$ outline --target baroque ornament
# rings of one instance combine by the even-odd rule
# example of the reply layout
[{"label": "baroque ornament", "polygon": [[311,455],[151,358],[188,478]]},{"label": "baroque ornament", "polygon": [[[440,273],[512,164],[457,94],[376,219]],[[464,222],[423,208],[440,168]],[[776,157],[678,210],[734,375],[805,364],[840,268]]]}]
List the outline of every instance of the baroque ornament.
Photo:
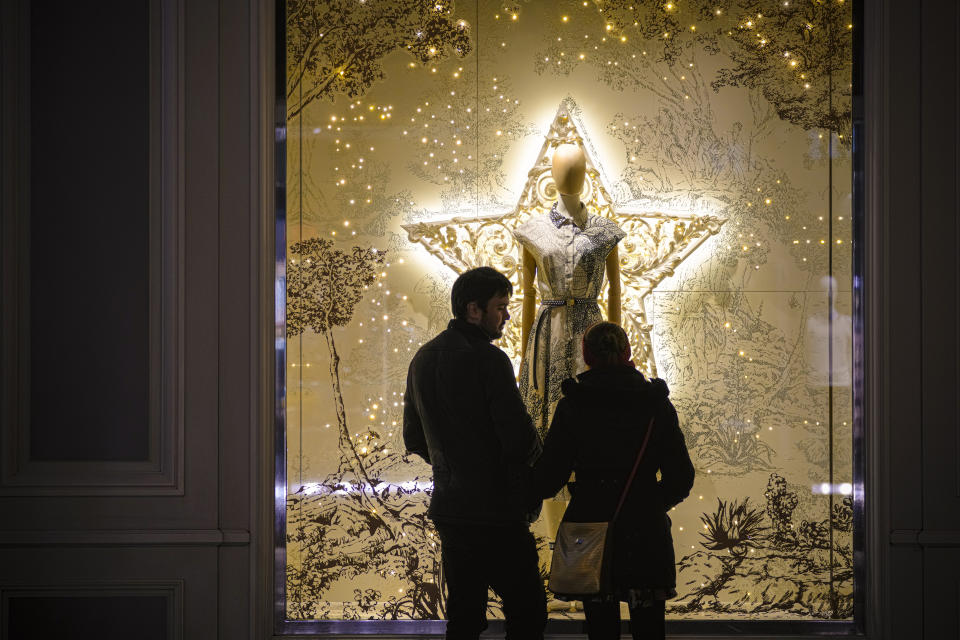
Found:
[{"label": "baroque ornament", "polygon": [[[645,375],[656,376],[657,370],[651,340],[652,324],[648,321],[645,298],[708,238],[719,231],[726,219],[717,216],[643,210],[628,203],[619,206],[612,199],[600,164],[579,117],[580,109],[572,98],[568,97],[561,102],[515,207],[511,211],[486,214],[461,215],[403,225],[410,241],[419,243],[457,274],[479,266],[491,266],[506,274],[518,292],[521,284],[521,248],[512,231],[534,215],[546,215],[559,195],[550,172],[553,152],[559,144],[577,144],[584,150],[587,164],[587,174],[581,198],[590,212],[615,220],[627,234],[619,246],[622,298],[622,324],[634,346],[634,361]],[[519,362],[521,341],[519,322],[509,323],[500,344],[515,362]],[[509,308],[511,316],[520,319],[521,297],[514,295]]]}]

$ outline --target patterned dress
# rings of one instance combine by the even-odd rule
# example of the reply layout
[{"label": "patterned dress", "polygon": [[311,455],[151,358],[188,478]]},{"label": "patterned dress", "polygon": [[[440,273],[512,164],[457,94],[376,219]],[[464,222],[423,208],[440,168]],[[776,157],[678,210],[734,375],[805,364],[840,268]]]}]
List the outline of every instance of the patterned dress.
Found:
[{"label": "patterned dress", "polygon": [[603,320],[597,300],[601,290],[607,255],[626,234],[613,220],[588,214],[584,227],[580,228],[569,214],[559,211],[556,202],[547,216],[534,216],[515,230],[514,235],[520,243],[535,258],[541,304],[526,343],[524,368],[520,373],[520,392],[541,436],[545,435],[560,397],[561,382],[585,370],[581,342],[586,327]]}]

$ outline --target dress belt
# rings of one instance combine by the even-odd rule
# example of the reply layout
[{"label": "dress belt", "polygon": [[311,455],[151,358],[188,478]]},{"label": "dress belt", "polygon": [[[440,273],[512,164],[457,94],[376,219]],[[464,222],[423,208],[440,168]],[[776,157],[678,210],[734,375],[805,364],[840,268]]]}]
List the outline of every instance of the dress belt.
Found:
[{"label": "dress belt", "polygon": [[[539,316],[534,336],[533,369],[533,375],[534,389],[539,389],[537,373],[538,363],[539,336],[543,322],[549,311],[559,307],[580,305],[592,303],[597,304],[597,298],[567,298],[565,299],[545,299],[540,302],[547,310]],[[546,409],[547,401],[545,400],[544,404]],[[547,346],[549,356],[549,343]]]},{"label": "dress belt", "polygon": [[543,305],[552,307],[565,306],[571,306],[590,303],[597,303],[597,298],[567,298],[565,299],[561,299],[543,300],[541,301]]}]

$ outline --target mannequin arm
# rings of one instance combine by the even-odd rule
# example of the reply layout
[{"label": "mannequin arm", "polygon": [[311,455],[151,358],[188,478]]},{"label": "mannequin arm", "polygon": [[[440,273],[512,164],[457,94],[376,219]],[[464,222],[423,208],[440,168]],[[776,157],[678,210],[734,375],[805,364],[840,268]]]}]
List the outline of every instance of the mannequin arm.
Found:
[{"label": "mannequin arm", "polygon": [[606,258],[606,272],[609,284],[609,289],[607,305],[607,321],[620,325],[621,322],[621,288],[619,262],[618,247],[615,245]]},{"label": "mannequin arm", "polygon": [[536,310],[536,303],[535,279],[537,266],[534,256],[526,249],[522,249],[522,284],[523,300],[521,322],[521,361],[525,360],[525,353],[528,337],[534,321]]}]

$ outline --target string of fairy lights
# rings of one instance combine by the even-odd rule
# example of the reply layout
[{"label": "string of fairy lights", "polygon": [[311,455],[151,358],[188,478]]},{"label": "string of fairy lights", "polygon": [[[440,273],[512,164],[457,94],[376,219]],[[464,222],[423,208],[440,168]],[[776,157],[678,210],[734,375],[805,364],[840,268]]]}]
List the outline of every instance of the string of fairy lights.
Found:
[{"label": "string of fairy lights", "polygon": [[[428,166],[433,162],[438,163],[433,165],[438,171],[463,173],[464,169],[458,166],[464,153],[467,161],[474,161],[473,153],[463,151],[464,133],[472,128],[470,122],[464,122],[462,132],[458,129],[448,133],[447,140],[422,134],[418,141],[427,150],[423,165]],[[326,128],[341,134],[344,125],[351,123],[358,124],[363,123],[368,115],[374,116],[371,120],[389,121],[393,117],[394,105],[364,104],[363,100],[355,100],[346,105],[353,114],[343,115],[334,114],[329,117],[330,121]],[[418,105],[409,119],[411,126],[421,127],[428,134],[432,123],[436,127],[439,122],[457,125],[457,116],[449,118],[453,105],[449,102],[445,105],[434,102],[432,110],[430,100]],[[334,141],[334,153],[356,153],[349,161],[349,168],[358,173],[363,171],[365,159],[359,152],[358,146],[338,137]],[[748,254],[762,247],[760,240],[755,239],[753,231],[746,234],[741,232],[736,236],[742,243],[740,247],[743,254]],[[792,245],[826,245],[826,239],[810,236],[794,238]],[[740,20],[740,28],[757,29],[763,14],[757,14],[755,23],[753,18]],[[775,203],[772,197],[763,197],[762,187],[756,187],[758,195],[756,204],[770,207]],[[342,221],[343,228],[339,230],[340,234],[348,233],[352,237],[357,235],[357,231],[350,228],[352,222],[349,218]],[[350,206],[370,205],[373,200],[361,196],[348,200]],[[348,188],[352,178],[337,177],[334,182],[336,188]],[[518,107],[520,100],[501,94],[496,94],[497,100],[505,100]],[[678,3],[667,2],[663,6],[663,10],[668,13],[677,11]],[[449,75],[454,79],[460,79],[465,75],[462,65]],[[520,19],[519,9],[503,14],[514,22]],[[490,87],[494,93],[499,89],[498,77],[492,77]],[[611,39],[625,44],[628,39],[624,33]],[[565,14],[560,17],[560,22],[565,25],[571,23],[571,17]],[[759,33],[759,46],[766,46],[770,41]],[[605,23],[604,30],[608,33],[614,32],[612,23]],[[403,130],[401,135],[408,136],[413,132],[409,128]],[[754,207],[754,201],[749,200],[744,203],[747,208]],[[473,106],[466,106],[463,110],[468,114],[472,113]],[[495,137],[501,136],[503,131],[498,129],[491,134]],[[805,224],[800,226],[803,232],[813,231]],[[330,229],[330,235],[336,237],[339,229]],[[334,166],[334,173],[341,173],[341,165]],[[582,52],[576,56],[583,61],[587,54]],[[787,62],[792,67],[798,63],[794,58]],[[782,218],[789,222],[792,216],[786,213]],[[366,150],[372,154],[376,148],[370,145]],[[839,237],[834,240],[839,245],[843,243],[844,239]],[[679,81],[687,81],[686,75],[680,74]],[[610,124],[611,131],[616,131],[618,124]],[[364,187],[368,192],[373,187],[368,182]],[[695,62],[687,62],[687,67],[693,69]],[[457,95],[457,90],[450,90],[451,98]],[[696,24],[690,24],[690,31],[696,31]],[[430,73],[437,73],[437,67],[430,67]],[[752,264],[754,270],[760,270],[760,264]],[[502,14],[496,13],[493,19],[500,20]],[[591,34],[583,34],[584,40],[589,40]],[[623,128],[631,127],[629,122],[623,122]],[[600,42],[608,42],[605,35],[600,38]],[[444,174],[442,180],[448,181],[450,176]],[[789,59],[791,54],[784,51],[784,57]],[[845,220],[843,215],[837,217],[838,222]],[[720,15],[724,12],[718,8],[715,14]],[[641,56],[647,56],[647,51],[642,49]],[[727,244],[727,249],[733,249],[733,244]],[[809,257],[803,256],[801,261],[806,262]],[[410,63],[411,68],[418,68],[414,63]],[[491,112],[490,107],[485,107],[485,112]],[[818,221],[823,222],[823,216],[818,216]],[[638,126],[634,124],[632,128],[635,132]],[[468,98],[465,103],[474,104]],[[561,35],[556,41],[563,42]],[[450,155],[441,158],[444,152]],[[781,180],[777,179],[775,183],[780,184]],[[668,31],[663,37],[669,37]],[[544,61],[550,61],[548,55]],[[560,52],[565,57],[567,52]],[[801,79],[806,77],[801,72]],[[599,44],[593,49],[598,50]],[[822,133],[817,136],[822,139]]]},{"label": "string of fairy lights", "polygon": [[[522,102],[501,75],[487,75],[480,79],[481,95],[471,93],[476,79],[461,65],[405,63],[409,73],[421,73],[444,85],[443,93],[417,101],[408,114],[400,114],[393,104],[355,99],[326,116],[324,122],[311,130],[331,147],[334,160],[332,185],[346,205],[341,218],[324,231],[333,239],[350,242],[358,236],[357,222],[375,202],[376,182],[367,179],[371,159],[377,152],[377,145],[366,144],[361,133],[380,125],[388,126],[379,135],[395,135],[439,184],[475,178],[480,159],[473,150],[478,139],[503,142],[491,154],[502,153],[512,129],[494,124],[518,112]],[[656,61],[652,45],[635,31],[642,26],[639,21],[621,25],[603,19],[604,8],[598,7],[599,20],[567,11],[556,15],[557,26],[565,30],[553,39],[553,48],[542,57],[542,64],[562,68],[582,63],[615,68],[639,64],[645,69],[664,69],[661,82],[681,88],[677,95],[692,103],[697,102],[698,64],[692,57],[669,66]],[[349,329],[355,344],[381,350],[381,356],[408,359],[424,341],[413,337],[410,294],[398,292],[390,283],[390,269],[405,265],[403,257],[386,263],[363,302],[366,315],[357,310],[356,329]],[[838,247],[850,243],[849,215],[837,214],[834,239],[825,237],[825,216],[801,214],[798,202],[780,202],[786,186],[782,178],[765,178],[763,184],[734,205],[771,212],[788,226],[793,237],[789,243],[803,263],[814,260],[831,242]],[[364,393],[356,426],[351,424],[354,445],[361,456],[388,455],[397,446],[402,412],[402,390],[388,390],[390,381],[377,381],[384,389],[377,394]],[[756,230],[731,226],[723,246],[759,272],[763,263],[758,259],[771,251],[771,243]],[[733,18],[726,35],[733,36],[735,30],[753,33],[757,49],[778,47],[774,37],[764,28],[766,17],[760,13]],[[783,67],[795,73],[796,87],[809,92],[816,80],[795,51],[783,49]],[[609,135],[640,145],[640,124],[629,119],[608,124]],[[519,7],[506,7],[492,15],[493,20],[517,24],[523,19]],[[708,26],[688,19],[684,33],[663,31],[662,40],[704,32]],[[683,15],[684,2],[663,2],[661,11],[670,16]],[[745,348],[735,354],[747,366],[755,357]],[[825,145],[824,136],[834,135],[842,141],[843,133],[818,132],[816,140]],[[827,421],[803,419],[802,425],[810,430]],[[734,335],[738,328],[728,320],[722,327]],[[588,33],[571,32],[579,23],[587,24]],[[713,15],[725,17],[730,10],[717,6]],[[630,151],[627,164],[638,163],[638,155]],[[746,435],[736,430],[734,444]],[[587,10],[591,3],[584,1],[577,6]],[[760,430],[748,434],[760,441]],[[704,494],[696,493],[697,503],[704,501]],[[478,126],[474,117],[487,116]],[[635,179],[648,182],[640,172]],[[469,191],[458,182],[461,194]],[[808,23],[805,28],[811,31],[817,27]],[[394,332],[403,336],[392,340]]]},{"label": "string of fairy lights", "polygon": [[[476,159],[468,150],[467,138],[472,126],[466,118],[472,112],[474,101],[462,92],[452,88],[449,93],[451,97],[461,96],[456,105],[450,100],[439,102],[427,100],[416,106],[415,111],[409,118],[410,126],[401,132],[404,137],[416,137],[420,132],[419,141],[425,151],[422,166],[432,168],[441,174],[440,180],[448,183],[454,174],[463,174],[467,171],[464,167]],[[326,129],[340,133],[346,123],[361,124],[366,120],[388,122],[393,118],[394,106],[387,104],[364,104],[361,99],[349,102],[347,115],[332,114]],[[757,30],[758,47],[772,46],[770,38],[759,31],[764,15],[760,12],[754,16],[737,20],[738,29]],[[603,30],[614,37],[600,36],[600,42],[615,41],[625,45],[629,39],[626,33],[618,33],[613,23],[605,22]],[[792,244],[798,246],[815,244],[826,245],[827,238],[811,236],[805,233],[794,239]],[[347,153],[351,151],[351,143],[338,137],[335,141],[334,153]],[[357,197],[348,199],[351,206],[372,204],[372,199],[357,193]],[[794,69],[802,63],[789,51],[782,51],[787,65]],[[503,17],[515,22],[520,19],[520,9],[504,8]],[[668,2],[663,4],[662,11],[668,14],[679,13],[680,3]],[[447,123],[455,128],[443,133],[443,137],[431,130],[431,124],[436,131],[438,123]],[[500,93],[496,95],[497,99],[519,107],[520,100]],[[364,157],[360,154],[350,164],[350,169],[363,170]],[[579,60],[586,60],[587,52],[559,51],[560,58],[574,53]],[[461,65],[448,75],[454,80],[466,77]],[[350,177],[335,177],[335,187],[340,188],[347,187]],[[569,14],[562,14],[559,18],[560,25],[568,25],[574,23]],[[757,204],[771,206],[774,202],[771,196],[758,200]],[[807,73],[800,71],[797,79],[804,80],[805,88],[809,88]],[[838,235],[833,241],[838,245],[842,245],[847,234]],[[687,75],[674,73],[674,77],[683,83],[688,80]],[[493,93],[499,89],[497,78],[493,76],[491,86]],[[491,136],[499,137],[505,132],[501,129],[494,129]],[[807,225],[801,225],[800,231],[806,232],[813,231]],[[694,68],[695,62],[691,60],[685,63],[686,68]],[[696,32],[697,24],[689,24],[690,32]],[[618,60],[607,60],[606,64],[620,65]],[[438,66],[430,66],[429,73],[437,73]],[[421,68],[411,61],[408,65],[413,70]],[[351,223],[348,218],[341,222],[348,229]],[[715,11],[716,16],[722,15],[724,10],[718,7]],[[754,206],[754,201],[746,201],[745,206],[749,208]],[[642,49],[639,55],[647,57],[647,49]],[[334,172],[340,174],[341,166],[334,166]],[[494,20],[501,20],[501,13],[495,13]],[[330,229],[331,236],[337,236],[338,230]],[[357,236],[356,230],[348,230],[350,236]],[[584,33],[583,40],[589,40],[591,34]],[[791,221],[790,214],[785,214],[783,220]],[[843,223],[844,216],[839,215],[836,220]],[[482,107],[486,113],[491,112],[491,107]],[[467,193],[467,189],[461,186],[460,193]],[[501,107],[501,113],[507,113],[507,107]],[[617,124],[611,124],[611,132],[617,128]],[[461,115],[464,119],[462,126],[458,124]],[[671,71],[675,71],[678,65],[671,65]],[[691,95],[687,93],[683,97],[688,101]],[[558,36],[556,40],[561,43],[564,37]],[[818,139],[823,140],[823,133],[818,133]],[[369,191],[372,187],[368,182],[365,188]],[[805,256],[800,259],[806,263],[809,258]],[[598,51],[600,45],[594,45],[593,50]],[[639,26],[639,22],[633,21],[633,27]],[[843,134],[837,134],[838,139],[843,140]],[[665,82],[670,79],[666,75],[662,77]],[[755,264],[754,269],[759,271],[760,265]],[[813,25],[808,23],[807,28],[813,30]],[[636,156],[631,154],[631,161],[635,161]],[[785,1],[783,6],[789,6],[789,1]],[[669,32],[665,32],[663,37],[669,37]],[[313,133],[318,133],[320,128],[315,128]],[[847,27],[852,29],[853,24],[849,23]],[[602,6],[597,12],[603,13]],[[375,151],[371,145],[369,152]],[[633,53],[631,57],[636,58],[637,54]],[[762,188],[756,187],[759,194]],[[549,61],[550,55],[543,59]]]}]

